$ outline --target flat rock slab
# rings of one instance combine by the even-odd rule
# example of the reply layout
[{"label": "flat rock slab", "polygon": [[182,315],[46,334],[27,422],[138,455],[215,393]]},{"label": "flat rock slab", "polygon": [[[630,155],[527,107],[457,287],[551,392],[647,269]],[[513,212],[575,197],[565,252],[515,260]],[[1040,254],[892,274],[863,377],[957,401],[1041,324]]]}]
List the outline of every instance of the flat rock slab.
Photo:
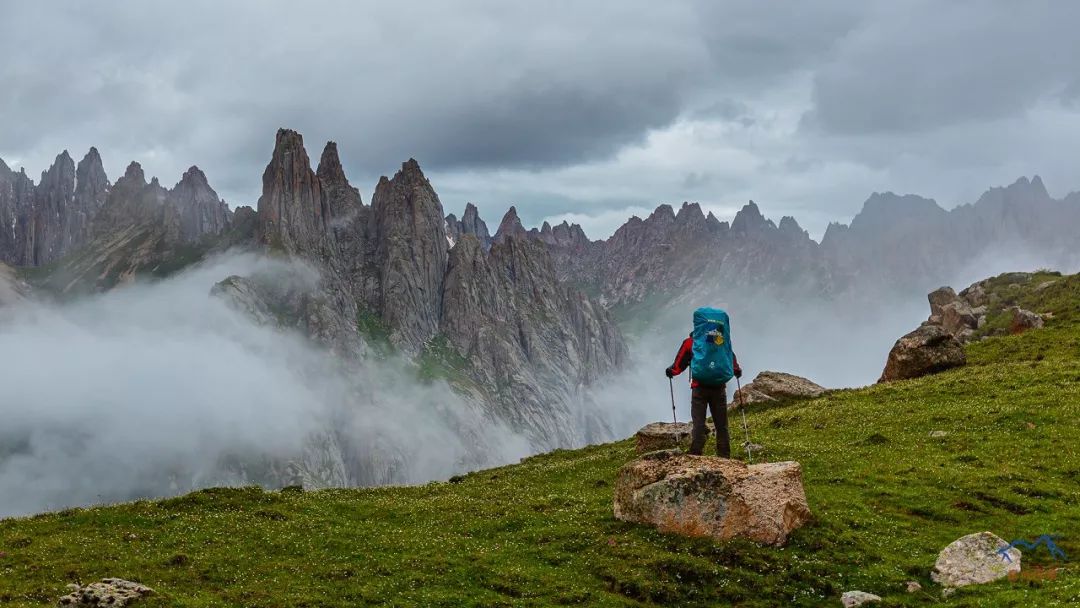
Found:
[{"label": "flat rock slab", "polygon": [[1021,569],[1021,552],[999,537],[989,532],[982,532],[968,535],[956,540],[940,552],[931,575],[933,581],[945,587],[960,587],[968,585],[985,583],[1008,577],[1012,573],[1019,573]]},{"label": "flat rock slab", "polygon": [[739,537],[770,545],[783,545],[791,532],[808,522],[811,516],[801,479],[801,466],[796,462],[765,463],[748,466],[740,461],[708,456],[694,456],[669,450],[649,453],[623,466],[618,473],[614,495],[614,515],[618,520],[656,525],[661,531],[693,536],[707,536],[720,540]]},{"label": "flat rock slab", "polygon": [[763,371],[757,375],[753,381],[735,392],[733,399],[728,405],[729,409],[745,404],[763,403],[793,399],[805,399],[818,397],[825,392],[825,388],[805,378],[788,373],[772,371]]},{"label": "flat rock slab", "polygon": [[[635,435],[635,447],[637,452],[641,453],[680,448],[686,450],[689,446],[693,426],[689,423],[677,423],[655,422],[642,427]],[[711,433],[712,425],[707,423]]]},{"label": "flat rock slab", "polygon": [[65,606],[83,608],[110,607],[123,607],[142,598],[154,594],[153,590],[148,587],[129,581],[113,578],[106,578],[98,582],[83,586],[75,584],[67,586],[72,592],[59,599],[59,606]]}]

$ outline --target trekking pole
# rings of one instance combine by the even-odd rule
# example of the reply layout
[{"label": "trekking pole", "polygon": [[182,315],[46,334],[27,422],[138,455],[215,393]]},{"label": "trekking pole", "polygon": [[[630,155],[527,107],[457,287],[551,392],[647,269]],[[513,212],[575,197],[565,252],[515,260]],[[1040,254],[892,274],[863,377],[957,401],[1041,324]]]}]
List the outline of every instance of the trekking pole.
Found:
[{"label": "trekking pole", "polygon": [[738,378],[736,378],[737,386],[737,392],[739,396],[742,421],[743,429],[744,427],[745,442],[743,445],[744,449],[747,453],[748,463],[752,463],[752,454],[751,445],[745,413],[745,396],[741,390],[741,383]]},{"label": "trekking pole", "polygon": [[676,411],[675,404],[673,389],[673,380],[669,377],[669,387],[671,395],[672,408],[673,416],[673,423],[677,423]]}]

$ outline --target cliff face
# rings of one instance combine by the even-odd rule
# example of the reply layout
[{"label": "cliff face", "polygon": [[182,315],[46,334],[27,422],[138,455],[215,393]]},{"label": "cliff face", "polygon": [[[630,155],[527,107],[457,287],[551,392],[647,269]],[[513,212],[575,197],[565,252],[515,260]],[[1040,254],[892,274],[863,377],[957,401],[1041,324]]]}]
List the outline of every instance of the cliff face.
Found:
[{"label": "cliff face", "polygon": [[132,163],[122,181],[121,193],[111,197],[113,187],[105,174],[98,149],[92,148],[76,166],[66,151],[62,152],[36,185],[23,173],[14,173],[0,160],[0,225],[7,229],[0,231],[0,260],[15,266],[39,266],[51,263],[91,245],[95,237],[107,237],[134,224],[158,221],[167,235],[178,242],[195,242],[207,236],[218,236],[229,228],[231,213],[225,202],[219,199],[200,170],[193,166],[172,190],[166,190],[154,179],[148,184],[139,163]]},{"label": "cliff face", "polygon": [[389,329],[393,344],[412,350],[438,334],[444,277],[448,258],[444,213],[438,197],[414,159],[404,163],[392,179],[382,178],[376,187],[372,200],[371,218],[367,228],[367,237],[373,244],[373,260],[379,281],[376,309]]},{"label": "cliff face", "polygon": [[185,242],[195,242],[208,235],[218,235],[227,229],[230,223],[231,213],[227,205],[210,186],[205,175],[198,167],[192,166],[169,193],[168,202],[178,211],[180,222],[180,235]]},{"label": "cliff face", "polygon": [[323,195],[321,182],[312,169],[301,135],[292,130],[280,129],[277,134],[273,155],[263,175],[263,192],[258,201],[258,239],[262,244],[288,252],[309,251],[322,248],[326,245],[327,230],[329,218],[329,206]]},{"label": "cliff face", "polygon": [[[392,178],[380,178],[369,206],[364,206],[342,171],[335,146],[327,144],[317,173],[310,173],[300,135],[281,131],[265,174],[256,223],[261,227],[258,240],[265,245],[279,245],[318,268],[321,280],[302,297],[241,277],[230,278],[215,291],[257,317],[260,311],[275,310],[314,338],[321,338],[343,354],[361,357],[376,355],[373,331],[383,332],[393,348],[419,362],[421,369],[447,375],[458,390],[495,420],[503,421],[529,436],[539,448],[579,444],[599,428],[576,423],[585,388],[624,362],[627,347],[606,310],[560,282],[550,250],[520,229],[493,239],[472,204],[461,219],[445,215],[439,197],[415,160],[406,161]],[[317,192],[334,226],[326,231],[303,210],[313,208]],[[320,315],[322,332],[306,325],[314,302]]]}]

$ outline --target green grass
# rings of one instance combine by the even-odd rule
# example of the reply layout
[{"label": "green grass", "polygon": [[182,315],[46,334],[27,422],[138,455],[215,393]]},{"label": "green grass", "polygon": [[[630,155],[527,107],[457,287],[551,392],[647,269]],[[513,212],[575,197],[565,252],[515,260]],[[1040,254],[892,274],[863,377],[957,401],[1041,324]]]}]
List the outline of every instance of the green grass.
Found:
[{"label": "green grass", "polygon": [[[1070,560],[1080,558],[1080,315],[1075,314],[1076,276],[1028,303],[1063,310],[1045,329],[970,345],[971,364],[936,376],[828,394],[822,398],[748,411],[753,440],[767,446],[769,459],[801,461],[808,500],[816,519],[781,549],[664,535],[649,527],[618,522],[611,515],[612,484],[618,467],[635,457],[630,441],[541,455],[517,464],[418,487],[268,492],[253,488],[208,490],[173,499],[67,511],[0,523],[0,605],[41,606],[56,601],[69,581],[87,582],[110,576],[133,579],[159,590],[146,606],[718,606],[838,606],[841,592],[855,588],[885,596],[884,606],[1065,606],[1080,603],[1080,575],[1074,561],[1067,561],[1056,580],[1002,582],[962,589],[945,601],[928,577],[938,551],[954,539],[987,529],[1008,540],[1055,533]],[[1044,548],[1024,552],[1024,566],[1054,564]],[[905,581],[918,580],[925,590],[911,595],[903,590]]]}]

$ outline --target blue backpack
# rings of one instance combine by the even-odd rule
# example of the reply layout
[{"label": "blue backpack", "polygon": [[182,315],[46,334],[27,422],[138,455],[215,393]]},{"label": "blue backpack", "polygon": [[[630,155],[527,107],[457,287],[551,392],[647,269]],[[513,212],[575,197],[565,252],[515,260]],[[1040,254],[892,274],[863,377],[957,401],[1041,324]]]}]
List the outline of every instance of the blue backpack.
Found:
[{"label": "blue backpack", "polygon": [[729,319],[727,313],[721,309],[702,307],[695,310],[693,317],[692,348],[693,354],[690,368],[693,379],[704,385],[719,386],[729,381],[734,375]]}]

